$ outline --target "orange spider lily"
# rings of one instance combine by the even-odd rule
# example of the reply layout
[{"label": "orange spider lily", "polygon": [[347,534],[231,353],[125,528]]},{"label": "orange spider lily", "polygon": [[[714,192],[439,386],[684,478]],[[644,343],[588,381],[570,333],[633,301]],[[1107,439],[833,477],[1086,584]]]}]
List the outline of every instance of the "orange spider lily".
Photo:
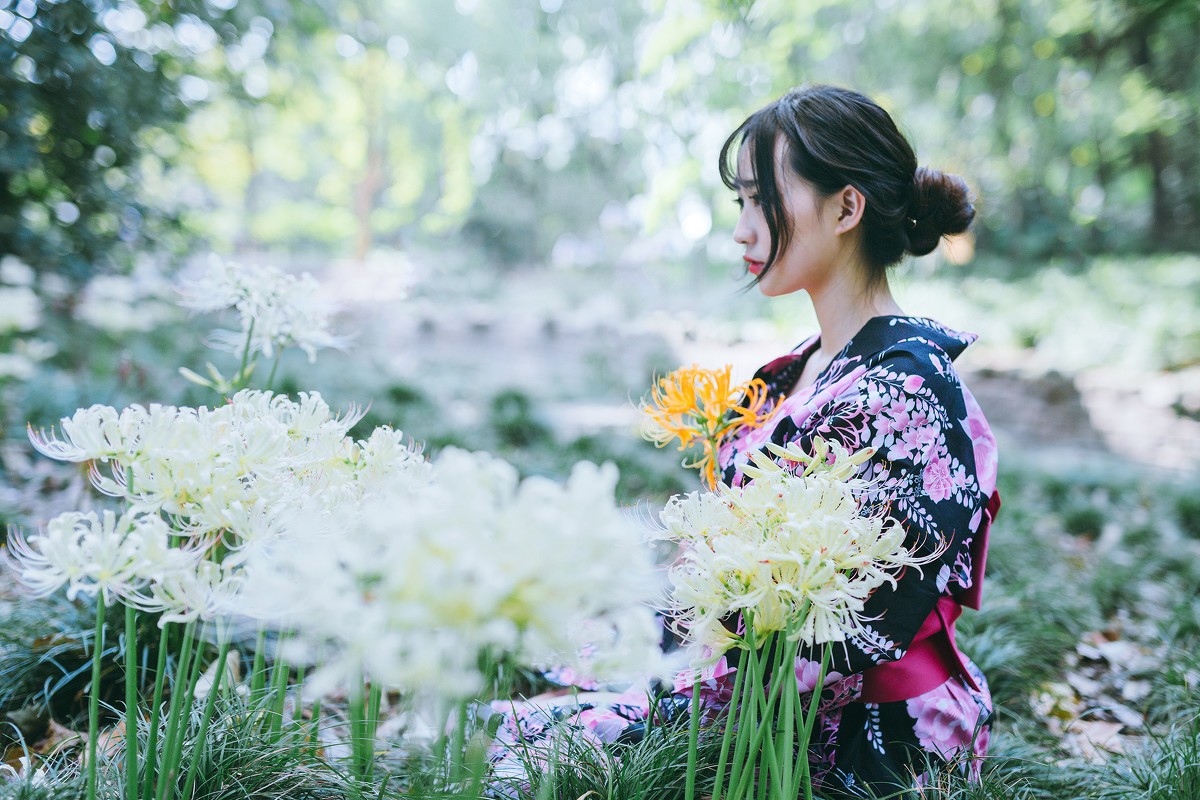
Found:
[{"label": "orange spider lily", "polygon": [[709,371],[694,365],[678,369],[657,380],[652,388],[651,402],[642,402],[641,409],[646,416],[642,435],[660,448],[679,438],[679,450],[685,450],[699,442],[703,453],[691,463],[685,462],[684,466],[698,468],[707,486],[715,489],[717,452],[723,440],[742,427],[758,427],[767,422],[778,410],[778,406],[764,414],[762,409],[768,399],[766,383],[758,378],[736,385],[731,383],[731,366]]}]

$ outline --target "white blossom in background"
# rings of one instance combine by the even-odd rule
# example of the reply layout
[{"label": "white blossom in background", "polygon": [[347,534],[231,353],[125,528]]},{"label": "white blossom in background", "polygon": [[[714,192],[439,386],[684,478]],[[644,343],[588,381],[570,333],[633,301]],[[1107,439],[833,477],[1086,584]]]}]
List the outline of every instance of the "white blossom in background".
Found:
[{"label": "white blossom in background", "polygon": [[36,275],[32,268],[11,254],[0,259],[0,282],[12,286],[32,286],[36,279]]},{"label": "white blossom in background", "polygon": [[166,571],[156,580],[148,584],[147,590],[131,597],[133,604],[143,610],[163,612],[159,626],[172,622],[187,622],[197,619],[210,620],[227,617],[238,612],[244,577],[232,564],[218,563],[205,559],[198,559],[188,567]]},{"label": "white blossom in background", "polygon": [[36,363],[26,356],[20,354],[0,353],[0,380],[10,378],[22,381],[31,379],[36,371]]},{"label": "white blossom in background", "polygon": [[179,313],[174,303],[167,302],[170,285],[151,269],[140,269],[129,275],[104,275],[93,277],[84,288],[74,313],[76,318],[97,329],[119,336],[135,332],[147,332],[176,319]]},{"label": "white blossom in background", "polygon": [[759,452],[751,456],[754,464],[743,471],[755,480],[740,489],[718,485],[716,492],[675,496],[660,514],[666,537],[683,545],[682,557],[670,571],[674,617],[687,636],[697,662],[714,659],[737,642],[720,621],[731,614],[751,611],[760,642],[769,634],[798,624],[798,634],[808,645],[842,641],[863,630],[863,606],[873,591],[906,567],[917,568],[939,556],[938,552],[919,554],[905,546],[905,530],[897,520],[866,510],[860,501],[867,482],[851,477],[871,451],[850,454],[835,444],[830,464],[823,442],[815,456],[791,447],[768,446],[775,455],[794,464],[787,468]]},{"label": "white blossom in background", "polygon": [[319,348],[343,348],[347,341],[330,333],[331,308],[320,297],[320,285],[309,273],[295,276],[271,266],[239,264],[211,256],[204,275],[181,286],[184,307],[199,312],[212,312],[230,309],[237,310],[241,325],[240,331],[216,331],[213,341],[229,351],[240,353],[249,340],[251,352],[273,357],[277,349],[295,346],[304,351],[312,363]]},{"label": "white blossom in background", "polygon": [[[533,665],[570,664],[595,673],[612,673],[617,666],[633,675],[659,669],[659,631],[650,605],[658,585],[652,559],[638,528],[614,504],[615,468],[580,463],[564,485],[538,477],[521,481],[512,465],[489,455],[448,449],[425,470],[403,469],[365,494],[365,499],[320,513],[299,512],[278,541],[261,549],[247,565],[247,605],[293,629],[321,665],[315,685],[328,690],[364,674],[388,687],[433,689],[459,697],[480,688],[480,654],[508,655]],[[377,464],[359,475],[375,481]]]},{"label": "white blossom in background", "polygon": [[0,335],[31,330],[39,326],[41,315],[41,301],[33,290],[24,286],[0,286]]}]

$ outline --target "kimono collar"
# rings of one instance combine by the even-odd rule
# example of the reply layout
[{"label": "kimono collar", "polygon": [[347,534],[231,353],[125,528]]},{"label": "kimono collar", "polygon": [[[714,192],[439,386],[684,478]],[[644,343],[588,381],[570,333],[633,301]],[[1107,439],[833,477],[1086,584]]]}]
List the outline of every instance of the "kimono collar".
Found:
[{"label": "kimono collar", "polygon": [[[892,316],[876,316],[867,321],[815,380],[813,386],[818,389],[838,379],[855,366],[866,363],[879,354],[901,348],[907,342],[914,342],[943,351],[949,362],[963,352],[968,345],[976,340],[976,334],[955,331],[929,319],[918,317]],[[778,358],[761,368],[755,376],[766,381],[772,392],[781,391],[787,392],[795,383],[808,357],[819,342],[819,337],[815,335],[805,340],[791,353]]]},{"label": "kimono collar", "polygon": [[847,344],[834,360],[864,361],[876,354],[896,347],[904,342],[917,341],[939,348],[952,360],[962,353],[966,347],[977,339],[976,334],[955,331],[929,319],[918,317],[892,316],[880,316],[869,319]]}]

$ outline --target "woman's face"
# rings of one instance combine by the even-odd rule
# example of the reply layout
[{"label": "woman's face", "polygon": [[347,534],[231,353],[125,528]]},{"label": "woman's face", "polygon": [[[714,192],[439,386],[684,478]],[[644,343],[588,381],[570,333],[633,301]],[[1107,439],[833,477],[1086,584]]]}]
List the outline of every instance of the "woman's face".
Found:
[{"label": "woman's face", "polygon": [[[782,136],[775,146],[775,172],[777,185],[791,229],[791,238],[786,250],[778,253],[775,261],[757,285],[766,296],[780,296],[804,289],[812,294],[821,290],[835,273],[841,255],[842,237],[838,233],[840,197],[836,194],[824,199],[806,182],[797,177],[783,162],[785,152]],[[738,156],[738,201],[742,211],[732,237],[744,247],[744,260],[750,273],[757,276],[762,273],[771,249],[771,235],[759,200],[749,149],[743,144]]]}]

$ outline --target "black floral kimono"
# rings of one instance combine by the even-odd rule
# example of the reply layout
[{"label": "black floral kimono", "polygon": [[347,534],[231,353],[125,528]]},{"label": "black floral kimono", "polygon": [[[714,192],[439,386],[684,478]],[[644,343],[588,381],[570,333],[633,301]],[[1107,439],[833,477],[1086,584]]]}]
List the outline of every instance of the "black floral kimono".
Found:
[{"label": "black floral kimono", "polygon": [[[951,363],[975,338],[926,319],[883,315],[869,320],[810,386],[789,395],[819,338],[813,337],[757,372],[781,407],[765,427],[741,432],[723,445],[718,459],[726,484],[742,485],[748,454],[770,443],[808,445],[814,437],[838,442],[850,450],[876,449],[859,474],[871,481],[870,502],[884,505],[906,528],[909,547],[942,554],[921,570],[905,570],[894,588],[885,583],[867,600],[866,615],[875,617],[862,634],[833,649],[833,662],[821,693],[818,721],[809,753],[815,786],[828,795],[853,797],[867,787],[879,793],[922,782],[928,764],[947,764],[975,777],[987,748],[991,701],[983,674],[956,648],[953,623],[964,605],[978,609],[988,528],[1000,502],[995,492],[997,459],[994,437],[973,396],[961,383]],[[642,727],[650,706],[644,689],[618,695],[586,692],[553,710],[531,706],[509,708],[499,733],[501,742],[528,741],[547,736],[563,725],[596,743],[617,741]],[[736,663],[733,652],[703,673],[700,692],[708,714],[729,703]],[[803,652],[796,662],[796,677],[802,692],[814,691],[820,656]],[[690,693],[690,679],[679,679],[667,706],[681,709]],[[517,769],[517,759],[501,745],[492,757],[497,770]],[[584,690],[594,685],[565,676]]]}]

